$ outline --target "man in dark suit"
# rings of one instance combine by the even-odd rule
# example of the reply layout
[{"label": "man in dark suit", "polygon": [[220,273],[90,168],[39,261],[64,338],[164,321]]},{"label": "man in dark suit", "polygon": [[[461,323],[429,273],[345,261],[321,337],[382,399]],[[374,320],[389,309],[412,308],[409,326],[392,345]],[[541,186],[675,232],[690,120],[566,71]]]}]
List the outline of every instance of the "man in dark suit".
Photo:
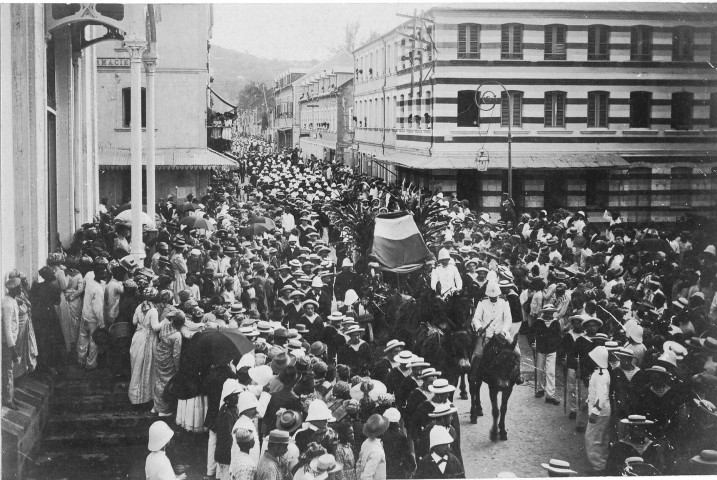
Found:
[{"label": "man in dark suit", "polygon": [[430,452],[421,459],[418,463],[416,472],[414,476],[415,479],[461,478],[465,478],[465,474],[463,466],[459,459],[450,451],[450,444],[454,441],[447,428],[437,425],[430,430]]}]

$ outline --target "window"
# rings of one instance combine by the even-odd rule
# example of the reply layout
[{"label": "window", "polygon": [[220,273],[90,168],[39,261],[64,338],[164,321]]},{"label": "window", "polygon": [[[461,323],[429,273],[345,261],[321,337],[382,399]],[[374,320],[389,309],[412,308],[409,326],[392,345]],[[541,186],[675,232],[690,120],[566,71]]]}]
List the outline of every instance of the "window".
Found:
[{"label": "window", "polygon": [[678,92],[672,94],[671,111],[671,128],[675,130],[690,130],[693,126],[693,93],[687,92]]},{"label": "window", "polygon": [[692,61],[694,54],[694,28],[689,26],[680,26],[674,28],[672,35],[672,57],[673,61]]},{"label": "window", "polygon": [[458,103],[457,108],[457,127],[468,127],[479,126],[480,122],[480,111],[475,102],[476,92],[473,90],[464,90],[462,91],[458,91],[458,95],[457,99]]},{"label": "window", "polygon": [[710,33],[711,39],[710,58],[710,62],[713,64],[717,63],[717,28],[713,28]]},{"label": "window", "polygon": [[507,24],[501,26],[501,59],[523,59],[522,44],[523,24]]},{"label": "window", "polygon": [[652,27],[641,25],[637,26],[631,27],[631,60],[636,61],[652,61]]},{"label": "window", "polygon": [[406,40],[402,38],[401,43],[401,47],[400,52],[401,58],[400,56],[401,62],[401,68],[402,70],[406,68],[406,59],[405,52]]},{"label": "window", "polygon": [[[123,107],[123,127],[127,128],[131,128],[131,87],[122,89]],[[146,92],[145,88],[141,88],[141,124],[142,128],[146,128]]]},{"label": "window", "polygon": [[651,92],[638,91],[630,93],[630,128],[651,128],[651,110],[652,96]]},{"label": "window", "polygon": [[[522,106],[523,92],[517,91],[509,91],[512,101],[512,127],[521,127],[522,123]],[[508,96],[505,92],[501,92],[501,127],[507,127],[509,123],[510,111]]]},{"label": "window", "polygon": [[566,27],[563,25],[549,25],[545,27],[544,34],[544,39],[545,43],[544,48],[544,60],[566,60]]},{"label": "window", "polygon": [[592,25],[588,27],[588,60],[609,60],[609,43],[610,31],[608,26],[604,25]]},{"label": "window", "polygon": [[592,92],[588,92],[587,117],[587,126],[590,128],[608,128],[608,115],[609,93],[604,91],[594,91]]},{"label": "window", "polygon": [[476,24],[460,24],[458,27],[458,59],[479,59],[479,36],[480,26]]},{"label": "window", "polygon": [[565,127],[565,115],[566,93],[559,91],[553,91],[551,92],[546,92],[544,99],[544,127]]},{"label": "window", "polygon": [[710,103],[709,124],[709,128],[717,128],[717,93],[710,93]]},{"label": "window", "polygon": [[404,105],[405,99],[404,95],[400,95],[399,102],[399,109],[400,115],[398,121],[399,124],[399,128],[404,128],[404,124],[405,118],[404,116],[405,112],[405,107]]},{"label": "window", "polygon": [[678,208],[688,208],[692,206],[691,196],[692,184],[692,169],[688,167],[673,167],[670,172],[671,180],[670,185],[671,193],[670,206]]},{"label": "window", "polygon": [[[426,29],[426,39],[431,43],[426,46],[427,52],[427,61],[430,62],[433,60],[433,50],[434,46],[432,34],[433,30],[433,27],[429,26]],[[477,38],[476,41],[477,43]]]}]

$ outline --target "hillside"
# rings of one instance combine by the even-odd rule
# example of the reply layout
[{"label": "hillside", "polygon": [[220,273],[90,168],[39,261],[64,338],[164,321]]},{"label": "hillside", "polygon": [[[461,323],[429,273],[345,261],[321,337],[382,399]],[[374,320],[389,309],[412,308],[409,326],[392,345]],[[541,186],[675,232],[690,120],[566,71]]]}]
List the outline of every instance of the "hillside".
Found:
[{"label": "hillside", "polygon": [[[301,67],[308,68],[318,63],[318,60],[299,62],[262,58],[246,53],[224,48],[213,44],[210,49],[210,67],[214,80],[212,88],[230,102],[236,102],[243,87],[253,81],[259,83],[265,82],[268,86],[272,86],[275,76],[292,67]],[[215,108],[222,106],[221,102],[215,101]]]}]

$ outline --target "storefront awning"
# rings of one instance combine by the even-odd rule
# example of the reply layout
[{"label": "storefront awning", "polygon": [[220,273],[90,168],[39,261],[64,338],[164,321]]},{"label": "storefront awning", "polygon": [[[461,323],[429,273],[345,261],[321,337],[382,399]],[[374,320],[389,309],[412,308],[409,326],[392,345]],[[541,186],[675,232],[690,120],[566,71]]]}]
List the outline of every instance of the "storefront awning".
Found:
[{"label": "storefront awning", "polygon": [[[628,168],[628,162],[619,155],[614,153],[589,153],[544,152],[531,154],[517,153],[512,154],[512,169],[556,169],[617,168]],[[475,168],[474,155],[441,155],[429,157],[413,154],[398,153],[377,156],[376,161],[390,163],[413,169],[430,170],[442,169],[471,170]],[[495,153],[488,152],[489,160],[488,169],[508,169],[508,157],[507,152]]]},{"label": "storefront awning", "polygon": [[294,128],[290,126],[286,126],[284,127],[277,127],[277,131],[288,131],[293,129]]},{"label": "storefront awning", "polygon": [[[229,157],[209,148],[158,148],[155,154],[155,163],[156,169],[193,170],[206,170],[220,168],[238,168],[238,163]],[[99,155],[99,165],[106,169],[123,169],[131,167],[131,149],[109,147],[111,148],[100,148]],[[146,152],[143,148],[143,165],[146,165],[147,157]]]}]

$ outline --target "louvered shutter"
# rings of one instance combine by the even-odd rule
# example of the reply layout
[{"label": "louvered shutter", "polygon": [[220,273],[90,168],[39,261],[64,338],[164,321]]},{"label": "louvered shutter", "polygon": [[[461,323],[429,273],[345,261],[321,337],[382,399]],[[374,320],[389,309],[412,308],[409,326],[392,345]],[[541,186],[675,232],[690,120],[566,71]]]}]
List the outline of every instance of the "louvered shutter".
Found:
[{"label": "louvered shutter", "polygon": [[598,52],[597,45],[596,35],[599,31],[599,27],[594,26],[590,26],[588,29],[588,59],[594,59],[594,58]]},{"label": "louvered shutter", "polygon": [[600,93],[598,96],[599,102],[598,109],[599,115],[598,122],[598,126],[604,128],[608,127],[608,93]]},{"label": "louvered shutter", "polygon": [[638,55],[638,44],[640,40],[639,37],[639,31],[638,27],[631,27],[631,36],[630,51],[631,59],[636,59]]},{"label": "louvered shutter", "polygon": [[501,127],[507,127],[509,123],[509,101],[508,96],[505,92],[501,92]]},{"label": "louvered shutter", "polygon": [[597,94],[591,91],[588,95],[588,100],[587,127],[596,127],[596,116]]},{"label": "louvered shutter", "polygon": [[513,126],[518,126],[518,127],[522,125],[522,92],[513,92]]},{"label": "louvered shutter", "polygon": [[522,55],[522,25],[514,25],[513,28],[513,52],[512,52],[514,56],[518,55]]},{"label": "louvered shutter", "polygon": [[501,35],[501,52],[503,58],[508,58],[510,51],[510,25],[503,25]]},{"label": "louvered shutter", "polygon": [[544,53],[546,59],[551,59],[553,52],[553,28],[555,27],[550,26],[546,26],[544,32]]},{"label": "louvered shutter", "polygon": [[598,38],[599,46],[598,53],[603,57],[601,58],[607,59],[609,52],[609,30],[607,26],[599,26],[598,29],[599,34]]},{"label": "louvered shutter", "polygon": [[470,25],[470,47],[469,52],[470,50],[469,58],[479,58],[478,54],[479,50],[478,37],[479,39],[479,25]]},{"label": "louvered shutter", "polygon": [[649,60],[651,56],[652,48],[652,31],[651,27],[643,27],[642,32],[642,36],[641,40],[642,48],[640,54],[645,58],[643,59]]},{"label": "louvered shutter", "polygon": [[544,126],[549,127],[553,126],[553,92],[546,92],[544,99]]},{"label": "louvered shutter", "polygon": [[676,27],[672,34],[672,57],[673,61],[681,59],[680,42],[680,27]]},{"label": "louvered shutter", "polygon": [[459,25],[458,38],[458,58],[466,58],[466,25]]},{"label": "louvered shutter", "polygon": [[566,47],[565,42],[566,28],[563,26],[558,26],[554,28],[556,28],[555,35],[556,36],[554,46],[554,56],[559,59],[566,59]]},{"label": "louvered shutter", "polygon": [[556,100],[556,110],[555,127],[565,127],[565,92],[557,92],[555,100]]}]

